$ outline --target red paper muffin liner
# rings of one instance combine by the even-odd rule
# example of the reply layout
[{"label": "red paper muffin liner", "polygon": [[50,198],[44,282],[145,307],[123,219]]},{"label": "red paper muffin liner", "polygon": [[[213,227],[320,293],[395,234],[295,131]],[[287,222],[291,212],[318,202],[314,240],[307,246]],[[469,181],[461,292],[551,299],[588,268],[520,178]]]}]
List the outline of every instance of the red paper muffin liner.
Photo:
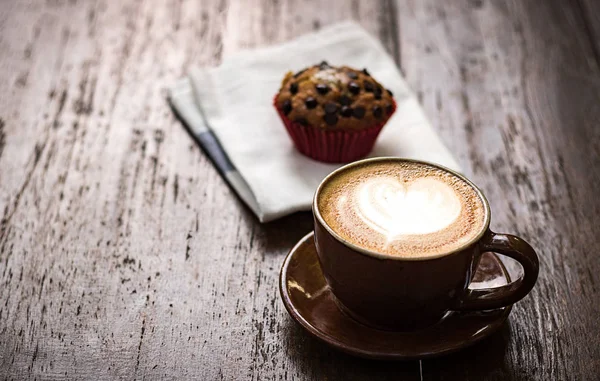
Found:
[{"label": "red paper muffin liner", "polygon": [[[350,131],[338,130],[328,131],[310,126],[305,126],[299,123],[293,122],[280,111],[276,104],[276,100],[277,96],[275,96],[274,105],[289,134],[297,149],[303,154],[313,159],[324,162],[331,163],[345,163],[354,161],[362,158],[368,154],[372,149],[379,134],[387,121],[375,125],[367,128],[356,131]],[[396,110],[396,104],[393,100],[393,112],[388,116],[388,120]]]}]

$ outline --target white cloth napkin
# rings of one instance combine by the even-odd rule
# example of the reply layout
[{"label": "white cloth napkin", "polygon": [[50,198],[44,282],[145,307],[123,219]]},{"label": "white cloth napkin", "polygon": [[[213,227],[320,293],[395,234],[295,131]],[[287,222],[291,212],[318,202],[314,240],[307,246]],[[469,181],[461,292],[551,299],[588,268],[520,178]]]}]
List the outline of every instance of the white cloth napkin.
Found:
[{"label": "white cloth napkin", "polygon": [[296,71],[325,60],[334,65],[346,65],[360,69],[366,67],[374,78],[392,91],[397,103],[397,111],[385,126],[370,156],[397,156],[431,161],[459,171],[459,166],[427,120],[416,98],[406,84],[394,62],[379,42],[354,22],[344,22],[279,45],[238,53],[225,58],[220,67],[192,69],[189,75],[171,89],[169,99],[176,113],[212,160],[219,171],[263,223],[294,212],[310,210],[315,189],[324,177],[339,166],[317,162],[297,152],[272,104],[284,75],[289,70]]}]

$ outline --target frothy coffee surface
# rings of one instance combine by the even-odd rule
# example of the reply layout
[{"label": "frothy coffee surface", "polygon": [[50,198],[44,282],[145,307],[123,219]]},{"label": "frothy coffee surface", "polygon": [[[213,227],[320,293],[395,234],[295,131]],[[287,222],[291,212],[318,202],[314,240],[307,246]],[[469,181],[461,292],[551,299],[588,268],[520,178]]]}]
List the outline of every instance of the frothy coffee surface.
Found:
[{"label": "frothy coffee surface", "polygon": [[451,251],[470,241],[480,232],[485,222],[485,209],[482,200],[471,186],[456,176],[435,167],[419,163],[401,162],[391,160],[360,165],[346,169],[329,179],[322,189],[317,200],[317,206],[325,222],[343,238],[360,247],[376,252],[405,257],[418,257],[438,254]]}]

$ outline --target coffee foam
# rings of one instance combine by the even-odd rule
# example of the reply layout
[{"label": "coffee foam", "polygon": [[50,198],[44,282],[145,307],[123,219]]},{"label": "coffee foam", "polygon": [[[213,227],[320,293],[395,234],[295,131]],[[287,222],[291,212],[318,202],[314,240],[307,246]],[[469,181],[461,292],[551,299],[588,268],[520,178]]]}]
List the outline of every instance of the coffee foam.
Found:
[{"label": "coffee foam", "polygon": [[485,222],[485,210],[483,202],[474,189],[459,177],[435,167],[418,163],[390,161],[364,164],[344,170],[328,180],[322,188],[317,201],[317,206],[325,222],[343,238],[356,245],[372,251],[405,257],[412,257],[434,255],[454,250],[473,239],[481,230]]}]

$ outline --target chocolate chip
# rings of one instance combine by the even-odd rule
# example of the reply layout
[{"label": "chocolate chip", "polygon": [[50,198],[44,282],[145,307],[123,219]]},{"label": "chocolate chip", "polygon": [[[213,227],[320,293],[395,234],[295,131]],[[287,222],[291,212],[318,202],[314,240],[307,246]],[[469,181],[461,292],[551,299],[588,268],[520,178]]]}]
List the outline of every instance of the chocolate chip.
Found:
[{"label": "chocolate chip", "polygon": [[357,79],[358,77],[358,75],[354,72],[347,72],[347,76],[352,79]]},{"label": "chocolate chip", "polygon": [[307,68],[303,69],[299,71],[295,74],[294,73],[294,78],[296,78],[303,74],[307,69],[305,69]]},{"label": "chocolate chip", "polygon": [[282,105],[282,112],[286,115],[287,115],[291,112],[292,108],[292,105],[291,100],[287,99],[289,100],[285,100]]},{"label": "chocolate chip", "polygon": [[393,96],[393,94],[391,90],[387,89],[386,88],[387,93],[391,96]]},{"label": "chocolate chip", "polygon": [[295,95],[298,91],[298,85],[297,83],[293,83],[291,84],[289,89],[292,95]]},{"label": "chocolate chip", "polygon": [[380,118],[383,116],[383,111],[380,106],[374,106],[372,110],[374,116],[379,119]]},{"label": "chocolate chip", "polygon": [[364,107],[360,107],[360,106],[353,109],[353,116],[358,119],[362,119],[363,118],[365,114],[365,110]]},{"label": "chocolate chip", "polygon": [[375,89],[374,90],[374,94],[376,99],[381,99],[382,94],[382,90],[381,86],[377,85]]},{"label": "chocolate chip", "polygon": [[370,76],[370,74],[365,67],[362,71],[365,75]]},{"label": "chocolate chip", "polygon": [[319,65],[320,70],[330,69],[330,65],[326,62],[328,61],[322,61]]},{"label": "chocolate chip", "polygon": [[348,117],[352,116],[353,112],[352,108],[348,106],[342,106],[340,114],[344,117]]},{"label": "chocolate chip", "polygon": [[337,123],[338,119],[337,115],[335,114],[325,114],[324,118],[325,122],[329,125],[334,125]]},{"label": "chocolate chip", "polygon": [[326,103],[324,107],[325,113],[330,114],[334,114],[336,113],[338,108],[337,104],[330,102],[328,103]]},{"label": "chocolate chip", "polygon": [[316,87],[317,92],[322,95],[324,95],[328,93],[330,89],[329,88],[326,84],[317,84]]},{"label": "chocolate chip", "polygon": [[293,121],[302,125],[307,126],[309,125],[308,121],[303,117],[299,117],[297,118]]},{"label": "chocolate chip", "polygon": [[350,105],[352,101],[348,96],[342,95],[336,100],[342,105]]},{"label": "chocolate chip", "polygon": [[363,84],[365,91],[369,92],[373,92],[374,90],[374,86],[372,82],[368,81],[364,81]]},{"label": "chocolate chip", "polygon": [[355,82],[351,82],[348,84],[348,88],[351,93],[356,95],[357,94],[360,92],[360,86]]},{"label": "chocolate chip", "polygon": [[314,109],[318,104],[317,100],[315,98],[311,97],[307,97],[305,101],[305,104],[308,109]]},{"label": "chocolate chip", "polygon": [[390,104],[389,103],[386,107],[386,112],[389,116],[390,115],[393,113],[394,109],[392,105]]}]

